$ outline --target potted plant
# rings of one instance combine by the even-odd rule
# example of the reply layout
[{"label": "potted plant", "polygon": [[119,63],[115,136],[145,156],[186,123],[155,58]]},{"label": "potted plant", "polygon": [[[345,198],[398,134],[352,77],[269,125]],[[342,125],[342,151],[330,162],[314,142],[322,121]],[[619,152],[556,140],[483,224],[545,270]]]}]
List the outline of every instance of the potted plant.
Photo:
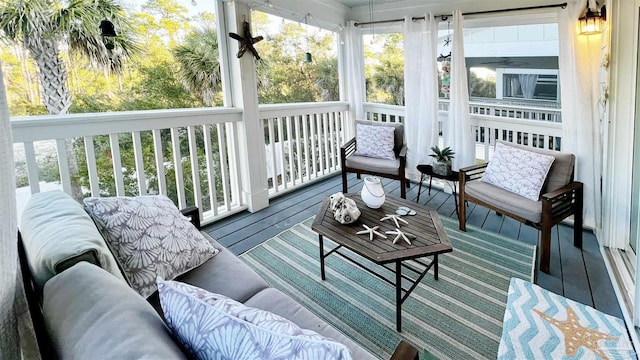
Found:
[{"label": "potted plant", "polygon": [[433,172],[438,175],[447,176],[451,175],[452,171],[451,166],[452,159],[454,158],[455,153],[450,147],[446,147],[441,150],[438,145],[431,147],[433,153],[429,155],[435,159],[432,165]]}]

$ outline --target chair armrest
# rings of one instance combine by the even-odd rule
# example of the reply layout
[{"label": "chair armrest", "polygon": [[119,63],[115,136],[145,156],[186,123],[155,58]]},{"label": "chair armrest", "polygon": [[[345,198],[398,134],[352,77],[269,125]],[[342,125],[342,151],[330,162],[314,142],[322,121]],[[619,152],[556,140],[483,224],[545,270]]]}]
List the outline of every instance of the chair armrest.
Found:
[{"label": "chair armrest", "polygon": [[542,197],[543,200],[552,201],[561,197],[569,193],[574,192],[578,189],[583,187],[583,184],[580,182],[572,182],[554,191],[543,194]]},{"label": "chair armrest", "polygon": [[552,192],[541,195],[543,215],[546,213],[551,215],[554,218],[563,218],[574,213],[574,210],[582,211],[583,191],[583,183],[579,182],[572,182]]},{"label": "chair armrest", "polygon": [[356,151],[357,148],[356,139],[355,137],[343,144],[340,149],[341,157],[343,159],[344,159]]},{"label": "chair armrest", "polygon": [[201,226],[199,210],[196,206],[193,206],[180,210],[183,215],[188,218],[191,223],[199,230],[201,230]]},{"label": "chair armrest", "polygon": [[398,345],[395,350],[390,360],[416,360],[419,358],[418,351],[414,346],[404,340],[402,340]]},{"label": "chair armrest", "polygon": [[481,178],[485,171],[488,163],[474,165],[459,169],[459,182],[462,187],[468,181],[475,180]]},{"label": "chair armrest", "polygon": [[406,145],[403,145],[398,154],[398,157],[405,157],[406,159],[407,147]]}]

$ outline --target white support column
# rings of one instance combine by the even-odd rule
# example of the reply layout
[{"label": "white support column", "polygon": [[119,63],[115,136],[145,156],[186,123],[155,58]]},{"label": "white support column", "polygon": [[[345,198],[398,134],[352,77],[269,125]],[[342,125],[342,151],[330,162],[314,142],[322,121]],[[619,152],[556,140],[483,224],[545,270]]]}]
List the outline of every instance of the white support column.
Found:
[{"label": "white support column", "polygon": [[[229,67],[232,102],[231,106],[243,108],[243,121],[237,124],[238,136],[239,162],[242,186],[242,194],[250,212],[254,212],[268,207],[269,203],[267,183],[266,155],[262,123],[259,118],[256,76],[255,72],[256,62],[251,52],[247,51],[242,58],[238,59],[235,55],[240,47],[237,41],[229,41],[228,32],[234,32],[244,37],[243,21],[250,22],[251,15],[249,6],[238,1],[219,3],[219,8],[225,8],[224,18],[221,22],[219,33],[224,35],[220,37],[227,41],[227,59]],[[252,34],[255,38],[258,34]]]},{"label": "white support column", "polygon": [[[343,29],[337,33],[338,48],[337,46],[339,87],[340,93],[340,101],[349,101],[349,92],[350,87],[348,84],[347,70],[346,57],[349,52],[346,48],[348,43],[346,37],[346,29]],[[345,113],[349,116],[345,120],[345,127],[343,130],[345,134],[345,141],[350,139],[355,136],[354,130],[356,117],[355,113],[352,109]]]}]

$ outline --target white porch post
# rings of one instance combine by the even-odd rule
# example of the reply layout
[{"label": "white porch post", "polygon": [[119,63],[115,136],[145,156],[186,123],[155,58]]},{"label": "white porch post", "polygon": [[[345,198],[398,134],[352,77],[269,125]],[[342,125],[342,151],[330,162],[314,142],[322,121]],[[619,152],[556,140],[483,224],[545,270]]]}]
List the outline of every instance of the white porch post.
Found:
[{"label": "white porch post", "polygon": [[[226,42],[227,53],[225,55],[229,70],[231,99],[225,96],[225,100],[232,102],[224,105],[243,108],[242,122],[237,123],[238,150],[243,198],[248,207],[249,211],[254,212],[269,206],[267,179],[266,157],[264,142],[264,131],[259,117],[256,76],[255,71],[256,64],[253,56],[248,50],[240,60],[235,55],[239,48],[239,44],[236,40],[229,41],[228,32],[234,32],[244,37],[243,21],[250,22],[251,15],[249,6],[238,1],[230,2],[225,2],[218,0],[218,9],[225,9],[218,14],[224,13],[224,17],[219,17],[220,26],[219,37],[221,43]],[[224,89],[230,89],[227,85]]]}]

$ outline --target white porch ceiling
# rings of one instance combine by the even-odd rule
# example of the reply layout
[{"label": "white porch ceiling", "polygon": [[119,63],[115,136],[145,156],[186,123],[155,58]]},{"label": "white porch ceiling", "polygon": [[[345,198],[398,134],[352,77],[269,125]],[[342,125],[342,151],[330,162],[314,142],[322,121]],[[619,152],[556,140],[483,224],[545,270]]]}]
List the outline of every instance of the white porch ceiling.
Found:
[{"label": "white porch ceiling", "polygon": [[[481,1],[477,0],[373,0],[373,14],[371,14],[369,0],[269,0],[273,7],[269,8],[267,0],[240,0],[248,3],[257,9],[277,15],[290,14],[294,20],[298,20],[307,14],[311,14],[315,22],[322,27],[332,29],[339,24],[343,24],[350,20],[361,22],[369,21],[372,16],[375,21],[403,18],[405,16],[420,16],[425,13],[442,14],[450,14],[454,9],[459,9],[465,12],[472,12],[547,5],[556,4],[571,0],[485,0]],[[526,18],[537,11],[529,12],[524,16],[512,12],[509,16]],[[539,13],[548,13],[552,10],[539,11]]]}]

